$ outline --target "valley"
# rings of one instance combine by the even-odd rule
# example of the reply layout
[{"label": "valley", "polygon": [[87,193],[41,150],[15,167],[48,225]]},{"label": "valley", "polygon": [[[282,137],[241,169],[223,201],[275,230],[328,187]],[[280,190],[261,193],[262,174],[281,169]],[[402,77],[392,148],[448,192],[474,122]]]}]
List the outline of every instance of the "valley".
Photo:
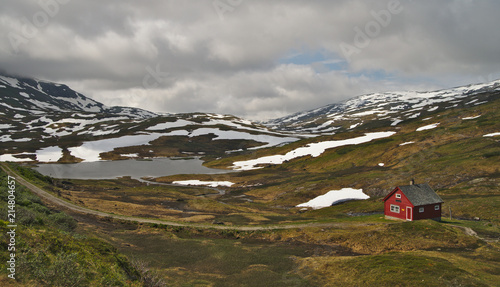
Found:
[{"label": "valley", "polygon": [[[201,113],[170,115],[157,115],[144,111],[105,107],[72,93],[73,101],[85,104],[79,108],[60,106],[54,111],[47,105],[37,104],[41,113],[23,113],[20,96],[14,101],[13,93],[25,88],[28,97],[48,96],[46,85],[27,80],[7,80],[2,77],[10,98],[0,111],[1,144],[0,158],[5,169],[26,180],[25,186],[48,193],[35,201],[73,217],[77,223],[68,236],[95,238],[110,245],[129,260],[145,262],[152,269],[160,286],[383,286],[392,285],[413,286],[425,282],[425,286],[496,286],[499,279],[500,239],[500,144],[498,138],[500,127],[500,90],[499,81],[435,92],[398,94],[393,93],[366,95],[335,105],[264,123],[255,123],[232,116]],[[231,172],[194,174],[190,172],[156,176],[118,174],[106,179],[77,179],[38,173],[31,168],[40,163],[104,163],[105,159],[121,162],[136,161],[146,164],[160,157],[200,158],[204,166]],[[384,219],[382,198],[396,186],[407,184],[411,179],[431,185],[444,201],[441,222],[429,221],[401,222]],[[348,201],[320,209],[298,206],[328,192],[346,188],[361,190],[367,199]],[[49,232],[28,217],[36,218],[35,210],[21,214],[26,227],[33,233]],[[115,268],[123,282],[128,281],[138,285],[147,274],[138,275],[128,269]],[[35,244],[36,239],[29,237],[25,245]],[[36,208],[27,200],[22,208]],[[28,285],[36,277],[22,281]]]}]

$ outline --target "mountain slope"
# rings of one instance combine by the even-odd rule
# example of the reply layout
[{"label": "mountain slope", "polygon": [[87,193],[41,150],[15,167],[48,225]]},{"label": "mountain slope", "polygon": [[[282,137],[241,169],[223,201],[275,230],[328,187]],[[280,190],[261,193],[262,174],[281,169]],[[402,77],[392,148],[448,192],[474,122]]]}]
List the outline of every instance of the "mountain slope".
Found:
[{"label": "mountain slope", "polygon": [[309,111],[302,112],[266,122],[265,125],[271,128],[287,131],[317,133],[328,133],[351,130],[368,123],[371,127],[396,126],[403,121],[427,116],[432,113],[459,107],[473,107],[490,101],[499,97],[500,91],[500,79],[489,83],[470,85],[450,89],[428,92],[398,92],[376,93],[359,96],[340,103],[330,105]]},{"label": "mountain slope", "polygon": [[219,156],[232,151],[269,147],[297,140],[297,137],[272,131],[265,127],[233,116],[201,113],[161,115],[135,108],[123,107],[108,107],[77,92],[64,85],[46,82],[33,79],[0,76],[0,94],[2,98],[0,105],[0,161],[73,162],[124,159],[132,157],[144,158],[155,157],[200,155]]},{"label": "mountain slope", "polygon": [[124,116],[131,118],[150,118],[157,115],[151,112],[136,108],[112,107],[108,107],[71,89],[66,85],[26,78],[19,78],[0,75],[0,92],[2,96],[2,101],[0,104],[0,113],[7,115],[17,114],[18,115],[39,114],[69,112],[82,112],[99,113]]},{"label": "mountain slope", "polygon": [[3,100],[0,104],[0,160],[7,161],[71,162],[124,159],[132,157],[142,158],[193,155],[219,157],[229,153],[278,146],[304,138],[348,131],[369,131],[379,128],[400,128],[402,122],[423,119],[437,113],[458,108],[475,107],[500,98],[500,81],[432,92],[416,92],[369,94],[340,103],[268,122],[265,126],[232,116],[202,113],[159,115],[136,108],[108,107],[77,92],[64,85],[31,79],[0,76],[0,94]]}]

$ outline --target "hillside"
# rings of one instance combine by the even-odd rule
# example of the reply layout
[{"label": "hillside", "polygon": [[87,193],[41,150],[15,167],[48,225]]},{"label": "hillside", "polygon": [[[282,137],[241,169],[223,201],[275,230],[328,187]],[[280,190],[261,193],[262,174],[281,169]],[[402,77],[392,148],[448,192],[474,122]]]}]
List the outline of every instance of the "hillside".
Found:
[{"label": "hillside", "polygon": [[[9,205],[6,197],[10,194],[7,187],[14,183],[16,204],[14,217],[9,217],[11,223],[0,219],[0,228],[3,234],[0,252],[2,270],[0,274],[0,285],[6,286],[142,286],[141,281],[145,274],[120,253],[112,245],[93,236],[86,236],[76,233],[77,221],[67,214],[51,209],[44,204],[41,199],[16,183],[15,179],[8,178],[6,173],[0,169],[0,211],[6,215]],[[8,278],[7,263],[10,254],[15,254],[15,269],[14,274],[15,280]],[[16,242],[7,249],[8,233],[13,229],[7,225],[12,223],[16,224]]]}]

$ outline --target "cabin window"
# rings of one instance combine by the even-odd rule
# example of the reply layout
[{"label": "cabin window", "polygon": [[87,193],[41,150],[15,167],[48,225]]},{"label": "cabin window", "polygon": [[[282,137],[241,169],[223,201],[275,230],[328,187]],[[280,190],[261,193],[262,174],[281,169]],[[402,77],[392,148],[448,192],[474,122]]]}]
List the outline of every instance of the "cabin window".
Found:
[{"label": "cabin window", "polygon": [[440,206],[439,205],[435,205],[435,210],[440,210]]},{"label": "cabin window", "polygon": [[424,211],[424,207],[420,207],[419,210],[420,213],[423,213]]},{"label": "cabin window", "polygon": [[401,198],[401,194],[396,194],[396,198],[400,199]]},{"label": "cabin window", "polygon": [[396,213],[400,213],[400,207],[396,205],[391,204],[390,207],[390,211]]}]

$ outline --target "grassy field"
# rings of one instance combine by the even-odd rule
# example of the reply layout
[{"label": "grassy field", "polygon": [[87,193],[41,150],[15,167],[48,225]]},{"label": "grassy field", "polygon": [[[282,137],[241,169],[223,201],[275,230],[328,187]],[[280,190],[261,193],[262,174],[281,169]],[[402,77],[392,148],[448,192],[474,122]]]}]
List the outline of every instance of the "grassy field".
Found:
[{"label": "grassy field", "polygon": [[495,286],[500,276],[498,275],[500,254],[498,243],[488,243],[476,237],[468,235],[458,226],[469,223],[460,221],[438,223],[433,221],[407,222],[392,222],[366,215],[363,221],[343,221],[335,228],[301,228],[277,231],[253,231],[249,232],[154,226],[102,221],[92,224],[90,232],[98,234],[115,246],[128,257],[148,261],[151,267],[160,272],[171,286],[383,286],[391,284],[399,286],[414,286],[419,283],[428,286]]},{"label": "grassy field", "polygon": [[[168,286],[355,286],[363,285],[380,286],[391,284],[402,286],[414,286],[419,283],[428,286],[494,286],[499,279],[500,261],[499,228],[495,221],[445,220],[441,223],[429,220],[413,222],[386,221],[381,214],[358,215],[379,211],[381,204],[379,200],[370,200],[349,202],[332,207],[309,212],[307,217],[316,222],[334,221],[335,225],[331,227],[305,227],[282,230],[249,231],[223,230],[177,227],[120,222],[105,218],[95,218],[73,214],[79,223],[74,236],[51,234],[43,235],[47,248],[58,248],[59,241],[65,250],[75,250],[74,244],[99,251],[79,251],[94,257],[96,252],[120,252],[128,262],[147,262],[148,270],[163,279]],[[25,175],[42,184],[50,184],[51,180],[26,170]],[[41,233],[21,234],[29,242],[41,237]],[[73,260],[65,257],[48,264],[47,268],[56,268],[58,260]],[[472,228],[478,236],[467,234],[464,228]],[[490,181],[476,180],[479,189]],[[287,216],[277,216],[276,220],[286,220]],[[110,180],[111,187],[116,183]],[[84,238],[100,238],[99,240]]]}]

